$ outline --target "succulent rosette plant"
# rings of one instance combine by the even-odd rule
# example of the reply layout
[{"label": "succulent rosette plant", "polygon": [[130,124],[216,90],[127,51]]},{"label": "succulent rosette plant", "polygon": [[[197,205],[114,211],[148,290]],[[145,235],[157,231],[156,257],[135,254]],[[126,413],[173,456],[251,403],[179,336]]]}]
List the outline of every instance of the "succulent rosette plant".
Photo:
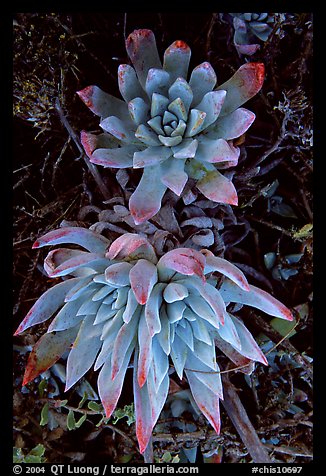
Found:
[{"label": "succulent rosette plant", "polygon": [[237,165],[240,149],[234,144],[234,140],[246,132],[255,119],[255,114],[242,106],[260,90],[264,79],[264,65],[260,63],[249,63],[242,65],[228,81],[216,87],[217,77],[210,63],[204,62],[195,67],[188,80],[188,70],[191,54],[189,46],[184,41],[175,41],[165,50],[162,65],[153,32],[145,29],[133,31],[126,40],[126,50],[133,66],[124,63],[118,67],[118,84],[122,99],[116,98],[92,84],[77,93],[91,111],[100,117],[100,126],[103,132],[97,134],[81,131],[81,141],[91,162],[105,167],[143,169],[142,176],[129,202],[130,211],[137,225],[154,216],[160,209],[162,198],[168,188],[180,197],[189,177],[196,180],[196,186],[203,195],[212,201],[236,205],[238,201],[237,193],[231,181],[219,171]]},{"label": "succulent rosette plant", "polygon": [[133,387],[136,422],[136,432],[141,452],[145,451],[154,427],[168,395],[171,363],[180,379],[185,374],[193,397],[199,408],[218,433],[220,429],[219,400],[224,397],[216,352],[216,346],[237,363],[256,361],[267,364],[266,358],[242,321],[228,311],[230,303],[245,304],[259,309],[270,315],[289,320],[293,319],[290,310],[265,291],[249,284],[243,273],[227,260],[215,256],[208,250],[199,251],[188,248],[177,248],[158,258],[154,249],[147,239],[131,232],[121,236],[111,243],[103,236],[87,228],[65,227],[49,232],[35,242],[33,248],[71,243],[73,248],[61,247],[52,249],[45,258],[44,269],[50,278],[62,277],[63,281],[48,289],[35,303],[16,331],[15,336],[34,325],[42,323],[53,317],[46,333],[38,340],[29,356],[23,381],[24,386],[49,368],[68,351],[67,364],[66,391],[78,382],[89,369],[99,370],[98,390],[107,418],[114,411],[121,393],[127,369],[133,366]]},{"label": "succulent rosette plant", "polygon": [[255,37],[265,42],[268,38],[273,28],[274,18],[273,14],[265,13],[230,13],[233,17],[233,25],[235,30],[234,35],[234,44],[238,52],[249,56],[255,53],[260,47],[260,45],[255,43]]}]

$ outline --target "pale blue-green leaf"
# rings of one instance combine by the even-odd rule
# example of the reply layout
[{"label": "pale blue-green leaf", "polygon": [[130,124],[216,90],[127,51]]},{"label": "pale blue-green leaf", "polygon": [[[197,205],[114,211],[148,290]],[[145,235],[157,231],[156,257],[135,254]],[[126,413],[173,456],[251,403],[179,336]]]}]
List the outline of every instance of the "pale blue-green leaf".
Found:
[{"label": "pale blue-green leaf", "polygon": [[230,314],[230,317],[233,322],[240,340],[241,345],[241,349],[237,349],[243,356],[248,358],[252,360],[260,362],[266,365],[268,365],[267,359],[256,342],[251,334],[245,326],[239,319],[234,316]]},{"label": "pale blue-green leaf", "polygon": [[191,351],[194,351],[194,339],[192,329],[188,321],[184,319],[177,324],[179,324],[183,323],[184,327],[179,326],[181,325],[176,325],[176,333],[184,343],[188,346]]},{"label": "pale blue-green leaf", "polygon": [[63,304],[66,295],[80,280],[80,278],[74,278],[67,280],[60,283],[47,290],[35,303],[19,326],[15,333],[17,335],[32,326],[43,322],[50,318],[59,308]]},{"label": "pale blue-green leaf", "polygon": [[66,391],[74,385],[90,368],[93,364],[101,345],[100,336],[102,326],[97,326],[93,324],[94,320],[94,316],[87,316],[83,321],[78,332],[76,339],[68,356],[67,363],[67,374],[65,390]]},{"label": "pale blue-green leaf", "polygon": [[132,289],[128,289],[128,294],[126,306],[124,311],[122,317],[125,323],[128,323],[132,319],[135,314],[138,307],[138,303],[135,297],[134,293]]},{"label": "pale blue-green leaf", "polygon": [[131,288],[133,290],[135,297],[139,304],[143,305],[147,303],[154,286],[157,282],[158,277],[157,274],[157,270],[155,265],[149,261],[144,259],[139,259],[130,272],[129,276]]},{"label": "pale blue-green leaf", "polygon": [[204,269],[205,274],[217,271],[222,274],[226,276],[234,282],[241,288],[248,292],[249,289],[249,285],[247,280],[245,276],[242,271],[233,264],[226,260],[222,258],[214,256],[214,254],[208,250],[203,251],[203,253],[206,258],[205,271]]},{"label": "pale blue-green leaf", "polygon": [[[196,183],[196,186],[203,195],[210,200],[215,202],[236,205],[238,204],[238,198],[236,190],[232,182],[219,172],[216,170],[212,170],[214,171],[209,172],[202,178]],[[207,163],[206,167],[210,164]]]},{"label": "pale blue-green leaf", "polygon": [[97,275],[91,275],[83,278],[79,278],[77,284],[67,293],[65,298],[65,302],[69,302],[74,300],[80,297],[83,293],[89,289],[95,289],[97,285],[94,281],[94,277]]},{"label": "pale blue-green leaf", "polygon": [[213,140],[206,138],[200,141],[196,153],[196,160],[212,163],[216,163],[228,161],[234,162],[236,166],[240,153],[240,149],[227,142],[226,140],[222,138]]},{"label": "pale blue-green leaf", "polygon": [[132,216],[136,224],[140,224],[153,217],[159,210],[161,206],[161,201],[166,190],[166,186],[161,182],[160,175],[161,172],[159,168],[154,166],[149,166],[144,168],[142,177],[135,191],[131,196],[129,200],[129,208]]},{"label": "pale blue-green leaf", "polygon": [[226,140],[229,140],[237,138],[244,134],[249,128],[255,119],[255,114],[252,112],[244,108],[239,108],[234,111],[226,116],[220,117],[218,119],[213,125],[207,135],[208,138],[215,139],[222,138]]},{"label": "pale blue-green leaf", "polygon": [[98,291],[92,296],[92,300],[95,301],[101,300],[102,301],[107,296],[114,291],[115,288],[114,287],[107,284],[102,286],[98,285]]},{"label": "pale blue-green leaf", "polygon": [[183,377],[183,372],[187,356],[189,352],[187,347],[185,343],[180,339],[178,335],[176,335],[175,334],[173,343],[171,347],[170,355],[177,374],[179,377],[181,381]]},{"label": "pale blue-green leaf", "polygon": [[167,315],[171,324],[176,322],[183,318],[183,312],[185,311],[186,307],[184,301],[176,301],[169,304],[166,304],[166,309]]},{"label": "pale blue-green leaf", "polygon": [[143,308],[140,316],[138,328],[138,339],[139,355],[137,369],[137,377],[139,386],[141,387],[145,384],[150,367],[152,363],[152,338],[149,331],[145,315],[145,309]]},{"label": "pale blue-green leaf", "polygon": [[102,328],[101,339],[103,341],[108,341],[115,338],[120,328],[123,324],[122,315],[124,310],[120,309],[118,310],[117,310],[114,316],[104,324]]},{"label": "pale blue-green leaf", "polygon": [[157,69],[151,68],[148,73],[146,80],[145,89],[148,96],[151,100],[153,93],[160,94],[166,96],[169,87],[170,81],[170,75],[165,71],[161,69]]},{"label": "pale blue-green leaf", "polygon": [[126,42],[126,49],[129,57],[136,71],[140,83],[143,88],[145,87],[148,72],[150,68],[155,68],[160,69],[162,67],[157,48],[154,34],[151,30],[143,29],[135,30],[128,36]]},{"label": "pale blue-green leaf", "polygon": [[187,123],[187,127],[185,133],[185,137],[191,137],[195,135],[201,131],[203,129],[206,116],[206,112],[198,110],[199,109],[190,109],[189,119]]},{"label": "pale blue-green leaf", "polygon": [[233,323],[233,321],[228,313],[225,313],[224,316],[225,321],[223,326],[220,326],[217,332],[223,340],[224,340],[229,343],[237,350],[241,353],[241,341],[238,334],[235,326]]},{"label": "pale blue-green leaf", "polygon": [[130,289],[130,287],[129,286],[125,286],[117,289],[117,296],[115,301],[112,305],[112,308],[118,310],[122,308],[125,308],[127,301],[128,297],[128,293]]},{"label": "pale blue-green leaf", "polygon": [[79,96],[89,109],[95,114],[103,118],[113,115],[118,117],[121,119],[126,119],[128,116],[128,112],[127,107],[125,102],[103,91],[97,86],[92,85],[85,88],[77,92]]},{"label": "pale blue-green leaf", "polygon": [[170,102],[168,98],[160,94],[155,93],[152,95],[151,110],[151,117],[153,118],[159,116],[163,116],[164,113],[168,106]]},{"label": "pale blue-green leaf", "polygon": [[153,131],[151,127],[149,127],[144,124],[140,124],[137,129],[135,133],[135,137],[137,137],[140,141],[148,146],[157,146],[161,145],[160,141],[158,139],[157,134]]},{"label": "pale blue-green leaf", "polygon": [[49,326],[47,332],[58,331],[67,329],[76,326],[83,318],[83,316],[77,315],[77,313],[83,301],[89,299],[90,293],[85,293],[85,296],[81,296],[79,299],[67,303],[63,306]]},{"label": "pale blue-green leaf", "polygon": [[129,273],[133,266],[132,264],[125,262],[117,263],[111,265],[105,269],[105,276],[108,283],[117,286],[126,286],[130,284]]},{"label": "pale blue-green leaf", "polygon": [[192,106],[195,107],[202,98],[207,92],[212,91],[216,83],[217,79],[214,70],[209,62],[204,62],[199,65],[193,69],[189,82],[191,88],[193,93],[193,97]]},{"label": "pale blue-green leaf", "polygon": [[158,341],[165,354],[168,355],[170,354],[170,324],[166,311],[165,306],[162,305],[160,311],[161,329],[160,333],[155,336],[155,340],[157,338]]},{"label": "pale blue-green leaf", "polygon": [[211,367],[202,362],[195,353],[188,353],[187,360],[185,366],[188,372],[190,372],[190,369],[198,372],[191,372],[196,374],[196,378],[204,384],[207,388],[211,390],[213,394],[218,396],[219,398],[223,399],[223,393],[221,377],[218,365],[216,365],[215,372],[212,372]]},{"label": "pale blue-green leaf", "polygon": [[172,113],[177,116],[179,120],[182,120],[187,121],[188,116],[188,112],[181,98],[177,98],[171,102],[168,106],[168,110]]},{"label": "pale blue-green leaf", "polygon": [[[191,319],[190,324],[193,330],[193,334],[195,338],[207,344],[208,345],[212,345],[213,341],[209,331],[208,328],[209,326],[201,319],[196,318],[198,319],[192,321]],[[188,316],[187,309],[184,314],[186,318]]]},{"label": "pale blue-green leaf", "polygon": [[189,138],[191,139],[184,139],[181,144],[172,148],[174,158],[182,159],[186,159],[195,157],[198,145],[198,141],[197,139],[193,139]]},{"label": "pale blue-green leaf", "polygon": [[135,98],[139,98],[146,99],[146,95],[143,90],[138,81],[134,68],[129,65],[125,64],[121,64],[118,68],[118,84],[121,95],[125,101],[127,103]]},{"label": "pale blue-green leaf", "polygon": [[191,391],[193,397],[200,410],[205,416],[214,428],[218,435],[220,431],[220,421],[219,402],[219,398],[199,380],[196,373],[185,370],[185,371]]},{"label": "pale blue-green leaf", "polygon": [[161,164],[160,168],[161,170],[161,180],[163,184],[171,190],[177,195],[180,196],[188,179],[188,176],[184,170],[185,159],[175,160],[171,159]]},{"label": "pale blue-green leaf", "polygon": [[109,149],[109,148],[96,149],[92,154],[90,160],[93,163],[104,167],[119,168],[127,168],[132,167],[133,161],[133,154],[138,148],[132,145],[125,145],[125,146],[118,148]]},{"label": "pale blue-green leaf", "polygon": [[182,120],[179,120],[177,125],[174,130],[171,134],[172,137],[177,136],[183,136],[187,126],[186,122]]},{"label": "pale blue-green leaf", "polygon": [[86,228],[80,227],[63,227],[58,229],[51,231],[44,235],[34,242],[33,248],[38,248],[46,246],[66,243],[77,244],[93,253],[104,253],[110,242],[107,238]]},{"label": "pale blue-green leaf", "polygon": [[107,359],[102,368],[99,374],[98,381],[98,387],[100,398],[104,408],[107,419],[111,416],[116,407],[119,397],[120,397],[126,373],[135,344],[133,341],[125,353],[121,364],[120,369],[114,380],[111,379],[111,375],[112,371],[111,366],[111,360]]},{"label": "pale blue-green leaf", "polygon": [[[166,285],[165,283],[157,283],[152,289],[145,305],[145,316],[150,336],[153,337],[153,335],[159,333],[161,329],[160,314],[160,307],[162,303],[163,298],[162,294],[164,289]],[[155,269],[155,279],[157,282],[157,275]]]},{"label": "pale blue-green leaf", "polygon": [[162,128],[162,117],[157,115],[158,116],[155,116],[146,122],[157,134],[164,134],[164,132]]},{"label": "pale blue-green leaf", "polygon": [[162,120],[162,124],[165,125],[171,123],[173,121],[177,121],[178,119],[178,117],[174,114],[167,110],[166,110],[163,115]]},{"label": "pale blue-green leaf", "polygon": [[150,146],[142,151],[135,152],[133,158],[133,168],[140,168],[157,165],[166,160],[172,155],[172,151],[168,148],[161,145],[162,146]]},{"label": "pale blue-green leaf", "polygon": [[206,116],[204,122],[198,132],[201,130],[205,129],[216,121],[219,115],[226,96],[226,92],[222,90],[217,91],[212,91],[205,94],[203,98],[197,106],[196,104],[196,110],[202,111],[206,113]]},{"label": "pale blue-green leaf", "polygon": [[222,284],[219,290],[225,302],[236,302],[254,307],[263,311],[270,315],[288,320],[294,320],[291,311],[283,304],[271,295],[265,291],[250,284],[250,291],[245,291],[240,288],[234,283],[227,278]]},{"label": "pale blue-green leaf", "polygon": [[99,308],[96,314],[94,322],[94,326],[96,324],[104,323],[107,320],[111,318],[117,313],[117,309],[112,309],[112,306],[107,304],[102,303]]},{"label": "pale blue-green leaf", "polygon": [[163,295],[164,300],[168,303],[171,303],[177,301],[181,301],[186,297],[190,294],[189,293],[187,287],[181,284],[172,282],[168,284],[164,290]]},{"label": "pale blue-green leaf", "polygon": [[180,136],[171,136],[173,137],[168,136],[158,135],[157,137],[162,144],[167,147],[172,147],[177,145],[181,143],[182,141],[182,137]]},{"label": "pale blue-green leaf", "polygon": [[172,101],[176,99],[176,98],[180,98],[183,102],[188,113],[188,111],[193,99],[193,93],[190,86],[189,85],[185,79],[181,77],[178,77],[169,89],[168,93],[170,101]]},{"label": "pale blue-green leaf", "polygon": [[191,55],[191,51],[188,45],[182,41],[175,41],[164,51],[163,69],[169,73],[171,80],[171,85],[179,76],[187,80],[188,69]]},{"label": "pale blue-green leaf", "polygon": [[130,143],[130,142],[139,143],[135,138],[135,130],[133,129],[134,125],[133,125],[128,112],[129,121],[123,121],[115,116],[110,116],[106,118],[100,122],[100,127],[104,130],[123,142]]},{"label": "pale blue-green leaf", "polygon": [[112,366],[111,371],[111,379],[114,380],[120,371],[123,364],[124,356],[132,342],[132,341],[136,342],[136,338],[137,334],[139,318],[141,309],[139,308],[129,323],[124,323],[117,334],[115,340],[112,352],[111,363]]},{"label": "pale blue-green leaf", "polygon": [[153,374],[153,378],[156,390],[158,390],[164,378],[168,374],[169,368],[169,358],[162,348],[160,344],[158,339],[158,335],[155,335],[152,342],[152,347],[153,359],[152,364]]}]

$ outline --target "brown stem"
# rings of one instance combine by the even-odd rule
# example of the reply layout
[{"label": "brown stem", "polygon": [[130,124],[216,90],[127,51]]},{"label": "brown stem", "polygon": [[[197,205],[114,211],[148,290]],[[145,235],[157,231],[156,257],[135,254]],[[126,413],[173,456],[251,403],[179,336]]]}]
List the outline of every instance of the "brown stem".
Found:
[{"label": "brown stem", "polygon": [[236,429],[241,439],[245,445],[252,458],[254,463],[270,463],[271,460],[266,449],[260,440],[255,429],[250,421],[246,412],[234,387],[225,373],[222,377],[223,385],[224,400],[222,401],[223,405]]}]

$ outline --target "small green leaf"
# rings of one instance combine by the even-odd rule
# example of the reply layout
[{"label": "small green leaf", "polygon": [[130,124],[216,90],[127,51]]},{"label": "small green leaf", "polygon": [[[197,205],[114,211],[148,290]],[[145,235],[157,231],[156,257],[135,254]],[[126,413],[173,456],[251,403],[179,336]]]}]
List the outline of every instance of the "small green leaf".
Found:
[{"label": "small green leaf", "polygon": [[86,391],[85,391],[81,400],[78,405],[78,408],[82,408],[82,407],[87,399],[88,399],[88,395]]},{"label": "small green leaf", "polygon": [[75,427],[78,428],[83,424],[87,417],[87,415],[85,414],[75,423]]},{"label": "small green leaf", "polygon": [[102,405],[97,403],[94,401],[90,401],[88,404],[88,408],[93,411],[96,411],[100,413],[103,413],[103,407]]},{"label": "small green leaf", "polygon": [[41,413],[40,426],[46,426],[49,420],[49,404],[50,403],[46,402],[42,409]]},{"label": "small green leaf", "polygon": [[44,455],[45,451],[45,449],[44,445],[40,444],[39,444],[31,450],[28,454],[29,455],[31,455],[40,457]]},{"label": "small green leaf", "polygon": [[69,410],[67,417],[67,426],[68,430],[74,430],[76,427],[76,423],[74,415],[74,412],[71,410]]},{"label": "small green leaf", "polygon": [[38,389],[40,398],[42,398],[44,397],[44,393],[47,387],[48,381],[47,379],[42,379],[38,386]]},{"label": "small green leaf", "polygon": [[161,459],[161,460],[163,463],[167,463],[171,462],[172,458],[172,457],[171,453],[167,451],[167,452],[164,453]]},{"label": "small green leaf", "polygon": [[[294,327],[297,323],[294,321],[287,321],[282,319],[276,318],[275,318],[270,321],[271,326],[283,337],[287,336],[287,338],[289,338],[296,334]],[[293,329],[293,330],[290,333],[291,329]]]}]

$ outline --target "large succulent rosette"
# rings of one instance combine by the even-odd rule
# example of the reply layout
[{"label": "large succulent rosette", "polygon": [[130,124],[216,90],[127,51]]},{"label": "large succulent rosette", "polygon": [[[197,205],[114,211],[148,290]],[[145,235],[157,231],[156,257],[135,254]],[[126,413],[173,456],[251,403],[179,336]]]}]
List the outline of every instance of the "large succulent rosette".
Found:
[{"label": "large succulent rosette", "polygon": [[165,50],[162,66],[152,30],[134,30],[126,40],[126,49],[133,66],[126,64],[120,65],[118,71],[118,85],[123,100],[106,93],[96,86],[89,86],[77,93],[94,114],[99,115],[102,132],[98,134],[82,131],[81,138],[85,151],[92,162],[106,167],[143,169],[141,179],[130,199],[129,208],[136,224],[140,224],[153,216],[159,211],[162,199],[168,188],[180,197],[189,177],[195,179],[197,188],[210,200],[237,205],[237,194],[232,182],[219,171],[237,165],[240,151],[233,141],[247,131],[255,118],[255,114],[241,106],[260,90],[264,77],[264,65],[260,63],[249,63],[242,65],[228,81],[216,87],[217,79],[214,70],[207,61],[194,68],[188,80],[188,70],[191,54],[189,46],[184,41],[176,41]]},{"label": "large succulent rosette", "polygon": [[90,369],[99,370],[98,391],[108,418],[114,411],[121,393],[127,368],[133,366],[133,386],[136,421],[136,432],[141,452],[145,451],[155,424],[165,403],[169,389],[169,372],[172,365],[180,379],[185,375],[194,399],[199,408],[218,433],[220,428],[219,401],[224,397],[216,354],[216,346],[238,364],[256,361],[266,364],[266,358],[241,320],[228,311],[230,303],[247,304],[279,318],[292,320],[291,312],[271,295],[248,283],[244,275],[236,266],[206,250],[198,251],[186,248],[176,248],[158,259],[153,247],[144,237],[134,234],[125,234],[111,243],[104,237],[86,228],[64,227],[48,233],[34,243],[33,248],[70,243],[73,248],[61,247],[51,250],[45,259],[44,268],[49,277],[65,279],[45,292],[33,306],[17,330],[16,335],[53,317],[46,333],[38,340],[29,356],[23,382],[24,386],[50,367],[68,351],[67,364],[66,390],[70,389]]},{"label": "large succulent rosette", "polygon": [[273,29],[273,25],[275,20],[273,14],[265,13],[230,13],[233,17],[233,25],[235,30],[233,41],[238,53],[247,55],[249,56],[255,53],[260,47],[260,45],[255,43],[256,37],[265,42],[267,40]]}]

